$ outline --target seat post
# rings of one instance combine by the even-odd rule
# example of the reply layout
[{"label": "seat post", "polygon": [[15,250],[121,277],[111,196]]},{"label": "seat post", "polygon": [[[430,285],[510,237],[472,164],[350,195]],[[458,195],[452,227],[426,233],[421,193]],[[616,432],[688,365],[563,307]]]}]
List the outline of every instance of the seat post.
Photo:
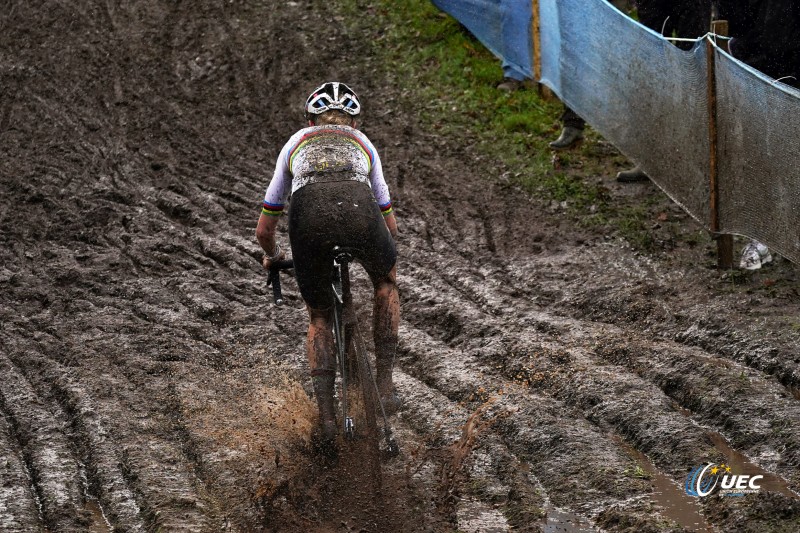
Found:
[{"label": "seat post", "polygon": [[350,253],[343,250],[338,246],[333,247],[334,257],[334,290],[336,299],[340,305],[347,306],[350,295],[349,264],[354,258]]}]

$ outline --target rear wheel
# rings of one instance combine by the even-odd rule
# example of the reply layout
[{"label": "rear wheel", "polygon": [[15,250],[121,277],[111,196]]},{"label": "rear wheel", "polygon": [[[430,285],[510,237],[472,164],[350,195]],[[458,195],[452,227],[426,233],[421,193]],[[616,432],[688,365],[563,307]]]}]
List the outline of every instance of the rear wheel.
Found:
[{"label": "rear wheel", "polygon": [[348,355],[350,362],[349,367],[353,369],[353,386],[359,388],[360,402],[362,407],[364,422],[365,436],[377,444],[379,437],[376,412],[379,408],[379,401],[375,387],[374,378],[366,349],[365,343],[357,324],[354,324]]},{"label": "rear wheel", "polygon": [[347,413],[342,416],[351,417],[354,427],[349,436],[345,425],[345,436],[350,437],[354,463],[357,460],[370,474],[370,478],[376,490],[380,487],[381,479],[380,442],[380,434],[377,421],[379,403],[369,356],[364,338],[359,328],[350,291],[350,281],[346,267],[342,273],[342,287],[343,301],[341,318],[343,329],[341,337],[344,344],[346,356],[344,364],[339,366],[342,373],[342,382],[348,384],[342,394],[347,397]]},{"label": "rear wheel", "polygon": [[373,377],[364,341],[356,323],[353,325],[352,340],[348,354],[350,360],[357,370],[353,377],[352,396],[358,399],[353,404],[353,412],[359,424],[357,450],[359,455],[358,460],[363,462],[363,466],[370,475],[373,490],[377,492],[380,488],[382,483],[380,452],[380,434],[378,428],[376,413],[378,406],[378,399],[374,384]]}]

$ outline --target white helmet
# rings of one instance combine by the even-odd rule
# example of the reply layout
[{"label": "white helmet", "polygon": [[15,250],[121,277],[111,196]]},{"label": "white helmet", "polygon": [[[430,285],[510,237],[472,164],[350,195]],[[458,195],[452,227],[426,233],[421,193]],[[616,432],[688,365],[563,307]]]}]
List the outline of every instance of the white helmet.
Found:
[{"label": "white helmet", "polygon": [[318,115],[330,110],[338,110],[354,117],[360,115],[361,107],[357,97],[353,90],[349,88],[346,84],[338,82],[327,82],[313,91],[306,101],[305,114],[307,119],[311,119],[314,115]]}]

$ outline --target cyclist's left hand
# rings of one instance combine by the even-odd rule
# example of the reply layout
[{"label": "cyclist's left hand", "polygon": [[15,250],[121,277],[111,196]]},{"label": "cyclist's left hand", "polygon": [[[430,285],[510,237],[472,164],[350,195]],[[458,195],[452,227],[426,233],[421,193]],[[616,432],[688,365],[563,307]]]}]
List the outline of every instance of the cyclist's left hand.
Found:
[{"label": "cyclist's left hand", "polygon": [[270,258],[265,255],[262,258],[262,265],[264,269],[269,270],[271,266],[274,261],[279,261],[285,259],[286,255],[282,250],[276,258]]}]

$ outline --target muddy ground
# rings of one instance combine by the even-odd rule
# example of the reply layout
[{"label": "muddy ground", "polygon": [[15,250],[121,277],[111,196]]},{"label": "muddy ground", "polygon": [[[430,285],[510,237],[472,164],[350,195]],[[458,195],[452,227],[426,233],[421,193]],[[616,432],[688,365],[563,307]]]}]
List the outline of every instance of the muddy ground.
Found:
[{"label": "muddy ground", "polygon": [[[445,138],[419,125],[402,81],[376,72],[380,27],[353,31],[327,2],[100,0],[0,1],[0,460],[0,531],[324,531],[800,531],[800,303],[796,268],[781,259],[752,276],[724,275],[713,269],[710,243],[671,242],[670,251],[641,255],[611,235],[581,227],[559,207],[527,196],[504,180],[505,164],[478,155],[465,138]],[[396,382],[406,406],[394,419],[402,456],[383,462],[381,489],[375,490],[359,444],[344,449],[338,464],[324,465],[309,444],[314,415],[303,351],[305,314],[293,283],[285,280],[286,308],[272,306],[253,233],[261,199],[282,142],[302,125],[301,102],[317,82],[336,78],[349,81],[364,95],[365,130],[381,152],[401,227],[399,270],[403,317]],[[706,462],[727,463],[742,473],[766,474],[761,492],[741,497],[689,498],[681,488],[689,469]],[[604,181],[618,201],[636,201],[659,194],[651,184],[617,187],[611,175],[585,177]],[[667,221],[688,235],[699,227],[667,201],[652,230],[657,234]],[[368,299],[362,275],[359,298]]]}]

